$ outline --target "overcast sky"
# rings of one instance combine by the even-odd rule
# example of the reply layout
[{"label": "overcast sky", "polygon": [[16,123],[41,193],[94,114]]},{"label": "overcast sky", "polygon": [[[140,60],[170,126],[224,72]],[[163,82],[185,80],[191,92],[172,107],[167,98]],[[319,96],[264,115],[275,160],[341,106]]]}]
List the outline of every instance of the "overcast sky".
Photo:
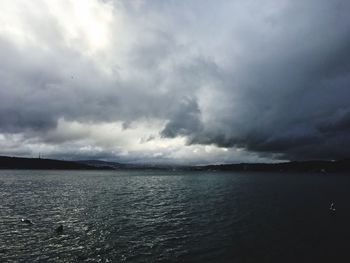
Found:
[{"label": "overcast sky", "polygon": [[196,164],[318,159],[337,159],[350,157],[350,2],[346,0],[264,0],[260,1],[244,0],[189,1],[171,0],[32,0],[0,0],[0,155],[33,157],[41,153],[45,157],[65,159],[103,159],[123,162]]}]

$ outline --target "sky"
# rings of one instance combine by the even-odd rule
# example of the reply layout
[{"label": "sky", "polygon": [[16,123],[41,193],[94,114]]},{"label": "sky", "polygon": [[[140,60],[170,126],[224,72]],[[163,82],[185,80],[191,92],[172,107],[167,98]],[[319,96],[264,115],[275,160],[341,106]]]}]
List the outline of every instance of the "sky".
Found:
[{"label": "sky", "polygon": [[350,153],[350,2],[346,0],[260,0],[215,0],[124,0],[0,0],[0,155],[36,157],[40,154],[44,157],[70,160],[93,159],[135,163],[204,164],[322,159],[330,160],[348,158]]}]

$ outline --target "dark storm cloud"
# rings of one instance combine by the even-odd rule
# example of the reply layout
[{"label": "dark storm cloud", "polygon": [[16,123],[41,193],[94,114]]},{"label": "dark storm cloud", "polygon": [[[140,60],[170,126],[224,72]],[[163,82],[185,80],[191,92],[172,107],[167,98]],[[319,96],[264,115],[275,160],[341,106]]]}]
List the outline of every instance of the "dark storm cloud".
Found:
[{"label": "dark storm cloud", "polygon": [[196,134],[201,132],[202,128],[202,124],[200,120],[200,111],[198,105],[196,101],[192,99],[185,99],[179,106],[178,111],[174,113],[174,116],[171,116],[171,121],[168,122],[162,132],[161,131],[162,136],[166,137],[173,138],[179,135],[184,136],[188,136],[192,134]]},{"label": "dark storm cloud", "polygon": [[[44,4],[41,17],[23,13],[30,30],[26,41],[13,41],[12,35],[0,34],[0,133],[21,134],[26,138],[41,138],[42,143],[61,144],[89,136],[87,132],[73,134],[53,134],[60,120],[95,124],[103,122],[122,122],[126,131],[138,120],[162,120],[165,124],[159,135],[167,138],[186,137],[189,145],[212,145],[241,148],[267,156],[289,159],[331,158],[341,158],[350,156],[350,15],[350,4],[346,1],[254,1],[168,1],[136,2],[110,1],[98,2],[90,1],[112,10],[116,22],[109,22],[108,46],[98,52],[89,53],[82,33],[69,42],[59,17],[50,15],[49,4]],[[80,155],[71,148],[70,156]],[[64,155],[64,150],[58,149],[58,155]]]},{"label": "dark storm cloud", "polygon": [[[210,122],[204,123],[204,129],[188,126],[188,130],[182,131],[183,116],[172,122],[172,131],[176,130],[173,123],[178,123],[178,135],[187,134],[190,143],[213,144],[223,147],[239,147],[254,151],[266,153],[280,153],[281,158],[297,159],[312,158],[343,158],[350,155],[349,144],[350,135],[348,118],[350,93],[349,85],[350,81],[350,31],[348,26],[350,19],[346,14],[350,9],[350,5],[343,1],[329,3],[325,2],[290,3],[280,15],[261,22],[263,26],[254,25],[241,35],[237,42],[241,41],[245,51],[239,54],[239,69],[227,72],[225,83],[221,88],[224,97],[214,103],[226,103],[225,111],[217,112]],[[162,134],[167,134],[168,126]],[[232,116],[226,113],[232,111]],[[197,122],[191,119],[192,124]],[[232,39],[232,45],[236,40]]]}]

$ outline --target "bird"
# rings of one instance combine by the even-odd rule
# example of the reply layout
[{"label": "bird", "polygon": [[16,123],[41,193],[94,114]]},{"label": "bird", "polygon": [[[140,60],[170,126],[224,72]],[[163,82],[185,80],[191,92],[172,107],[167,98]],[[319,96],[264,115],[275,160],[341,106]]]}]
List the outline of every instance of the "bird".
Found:
[{"label": "bird", "polygon": [[33,223],[30,219],[26,219],[22,218],[21,221],[21,222],[29,225],[33,225]]},{"label": "bird", "polygon": [[55,231],[57,234],[62,234],[63,232],[63,225],[61,225],[59,226],[55,229]]}]

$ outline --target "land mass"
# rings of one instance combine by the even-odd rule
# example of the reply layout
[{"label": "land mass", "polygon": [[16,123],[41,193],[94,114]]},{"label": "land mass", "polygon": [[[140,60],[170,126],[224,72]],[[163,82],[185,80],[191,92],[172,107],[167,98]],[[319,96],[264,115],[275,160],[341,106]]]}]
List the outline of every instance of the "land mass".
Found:
[{"label": "land mass", "polygon": [[76,162],[72,161],[66,161],[49,159],[35,158],[24,158],[16,157],[0,156],[0,169],[23,169],[44,170],[48,169],[53,170],[82,170],[113,169],[108,167],[98,167],[86,164]]},{"label": "land mass", "polygon": [[350,172],[350,159],[347,159],[335,161],[320,161],[318,160],[308,161],[274,163],[250,163],[228,164],[194,166],[151,165],[127,164],[97,160],[67,161],[50,159],[36,158],[24,158],[16,157],[0,156],[0,169],[31,169],[42,170],[46,169],[57,170],[142,170],[149,169],[168,170],[201,171],[245,171],[268,172],[318,172],[323,173],[346,172]]},{"label": "land mass", "polygon": [[320,172],[324,173],[333,172],[350,172],[350,159],[342,159],[344,160],[332,161],[313,160],[309,161],[300,161],[277,163],[248,163],[232,164],[210,165],[196,167],[192,167],[197,170],[208,170],[215,171],[213,170],[224,171],[248,171],[271,172]]}]

